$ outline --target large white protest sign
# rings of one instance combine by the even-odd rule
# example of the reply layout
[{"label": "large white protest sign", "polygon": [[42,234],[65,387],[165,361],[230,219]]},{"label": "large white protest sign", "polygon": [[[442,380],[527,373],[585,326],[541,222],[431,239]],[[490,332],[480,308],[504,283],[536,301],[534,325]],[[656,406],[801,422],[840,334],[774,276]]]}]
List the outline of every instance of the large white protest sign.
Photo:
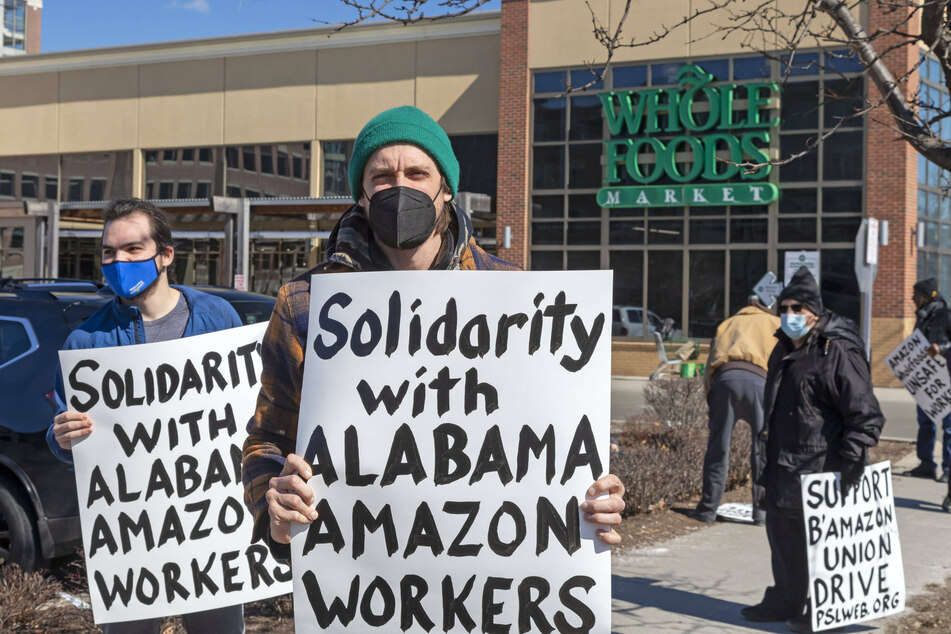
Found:
[{"label": "large white protest sign", "polygon": [[945,358],[940,354],[930,358],[927,351],[931,345],[920,330],[916,329],[895,350],[886,357],[885,363],[911,394],[920,408],[934,421],[939,424],[951,411],[951,380]]},{"label": "large white protest sign", "polygon": [[891,464],[887,461],[866,467],[860,484],[842,497],[840,489],[840,475],[836,473],[811,474],[802,477],[802,496],[806,530],[812,624],[814,630],[818,631],[879,618],[902,611],[905,604],[905,586],[891,476]]},{"label": "large white protest sign", "polygon": [[241,450],[246,434],[246,425],[254,411],[261,369],[259,350],[266,323],[162,343],[60,352],[68,409],[86,412],[93,422],[93,433],[74,446],[73,453],[91,602],[97,624],[210,610],[291,592],[290,570],[271,559],[264,544],[250,544],[252,520],[244,505],[241,478]]},{"label": "large white protest sign", "polygon": [[501,272],[409,272],[314,276],[297,449],[313,465],[318,517],[310,526],[297,525],[292,540],[296,631],[457,631],[610,631],[610,552],[594,538],[596,527],[584,521],[579,510],[593,481],[608,471],[611,272],[541,273]]}]

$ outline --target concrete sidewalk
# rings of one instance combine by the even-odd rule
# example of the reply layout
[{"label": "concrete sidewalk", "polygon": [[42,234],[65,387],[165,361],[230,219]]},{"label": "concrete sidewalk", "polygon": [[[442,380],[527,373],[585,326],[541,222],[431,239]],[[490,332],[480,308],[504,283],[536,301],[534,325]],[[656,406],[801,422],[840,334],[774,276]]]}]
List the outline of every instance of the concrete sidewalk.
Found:
[{"label": "concrete sidewalk", "polygon": [[[765,589],[772,581],[766,535],[762,527],[736,523],[698,524],[695,532],[652,547],[615,557],[613,563],[613,632],[788,632],[783,623],[759,624],[747,622],[739,613],[740,608],[759,602]],[[951,527],[951,515],[943,512],[940,505],[948,486],[932,481],[894,475],[893,480],[906,585],[907,598],[919,593],[927,583],[942,582],[951,572],[951,549],[945,548],[943,540]],[[845,632],[880,632],[886,620],[848,627]],[[893,464],[893,473],[899,473],[918,464],[914,453]]]}]

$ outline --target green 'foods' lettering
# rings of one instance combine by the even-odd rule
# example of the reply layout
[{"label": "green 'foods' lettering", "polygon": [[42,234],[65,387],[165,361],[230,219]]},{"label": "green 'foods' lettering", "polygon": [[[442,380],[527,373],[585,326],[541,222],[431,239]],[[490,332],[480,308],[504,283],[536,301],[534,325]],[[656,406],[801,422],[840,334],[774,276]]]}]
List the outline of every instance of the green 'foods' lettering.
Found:
[{"label": "green 'foods' lettering", "polygon": [[[704,183],[722,183],[738,178],[743,181],[764,181],[770,172],[768,165],[753,173],[746,173],[737,165],[745,161],[767,163],[770,138],[767,128],[777,126],[779,120],[768,115],[780,88],[773,82],[757,82],[738,86],[734,84],[713,85],[714,76],[695,65],[689,64],[679,69],[676,88],[604,93],[599,95],[609,130],[614,138],[604,142],[606,187],[597,194],[600,206],[722,205],[765,204],[777,199],[778,189],[767,183],[753,187],[739,183],[713,189]],[[694,184],[699,187],[643,187],[666,177],[675,183]],[[677,135],[666,141],[650,136],[660,134]],[[624,180],[632,181],[641,186],[617,187]]]}]

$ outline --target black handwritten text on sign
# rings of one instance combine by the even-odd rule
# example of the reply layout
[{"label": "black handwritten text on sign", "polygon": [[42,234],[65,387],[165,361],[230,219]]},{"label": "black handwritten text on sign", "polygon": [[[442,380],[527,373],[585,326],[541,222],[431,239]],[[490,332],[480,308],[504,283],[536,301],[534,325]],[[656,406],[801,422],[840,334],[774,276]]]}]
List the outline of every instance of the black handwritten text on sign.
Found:
[{"label": "black handwritten text on sign", "polygon": [[610,632],[610,554],[593,539],[595,527],[582,520],[579,508],[591,483],[606,472],[610,389],[610,272],[512,273],[428,272],[316,276],[312,282],[312,299],[297,449],[313,466],[318,519],[292,536],[297,629],[366,632],[370,627],[407,631],[557,631]]},{"label": "black handwritten text on sign", "polygon": [[250,543],[251,519],[242,501],[241,450],[260,384],[260,342],[266,325],[261,324],[163,343],[126,347],[64,351],[60,353],[68,408],[90,414],[95,432],[74,447],[73,451],[91,601],[98,624],[170,615],[233,605],[290,592],[290,569],[272,560],[265,546]]},{"label": "black handwritten text on sign", "polygon": [[807,551],[811,594],[810,599],[814,630],[823,630],[878,618],[904,610],[905,590],[890,463],[883,462],[867,467],[859,486],[842,496],[837,473],[825,473],[803,476],[802,494],[807,542]]}]

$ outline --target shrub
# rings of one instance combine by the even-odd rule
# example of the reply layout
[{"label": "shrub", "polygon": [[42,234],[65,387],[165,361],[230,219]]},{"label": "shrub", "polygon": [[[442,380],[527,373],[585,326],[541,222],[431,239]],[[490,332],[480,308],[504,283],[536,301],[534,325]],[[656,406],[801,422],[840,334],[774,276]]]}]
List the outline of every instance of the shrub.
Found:
[{"label": "shrub", "polygon": [[63,588],[59,582],[36,572],[25,572],[13,563],[0,567],[0,632],[99,632],[99,628],[94,625],[91,611],[78,609],[59,595]]},{"label": "shrub", "polygon": [[[698,494],[702,487],[702,469],[708,434],[705,429],[669,426],[642,416],[632,416],[616,435],[620,451],[611,455],[611,471],[619,476],[626,485],[624,516],[653,511]],[[734,488],[747,480],[750,470],[750,427],[741,422],[736,425],[731,442],[727,489]]]},{"label": "shrub", "polygon": [[692,429],[706,429],[708,411],[703,378],[681,378],[677,377],[653,380],[646,383],[644,390],[646,412],[653,418],[670,427]]}]

